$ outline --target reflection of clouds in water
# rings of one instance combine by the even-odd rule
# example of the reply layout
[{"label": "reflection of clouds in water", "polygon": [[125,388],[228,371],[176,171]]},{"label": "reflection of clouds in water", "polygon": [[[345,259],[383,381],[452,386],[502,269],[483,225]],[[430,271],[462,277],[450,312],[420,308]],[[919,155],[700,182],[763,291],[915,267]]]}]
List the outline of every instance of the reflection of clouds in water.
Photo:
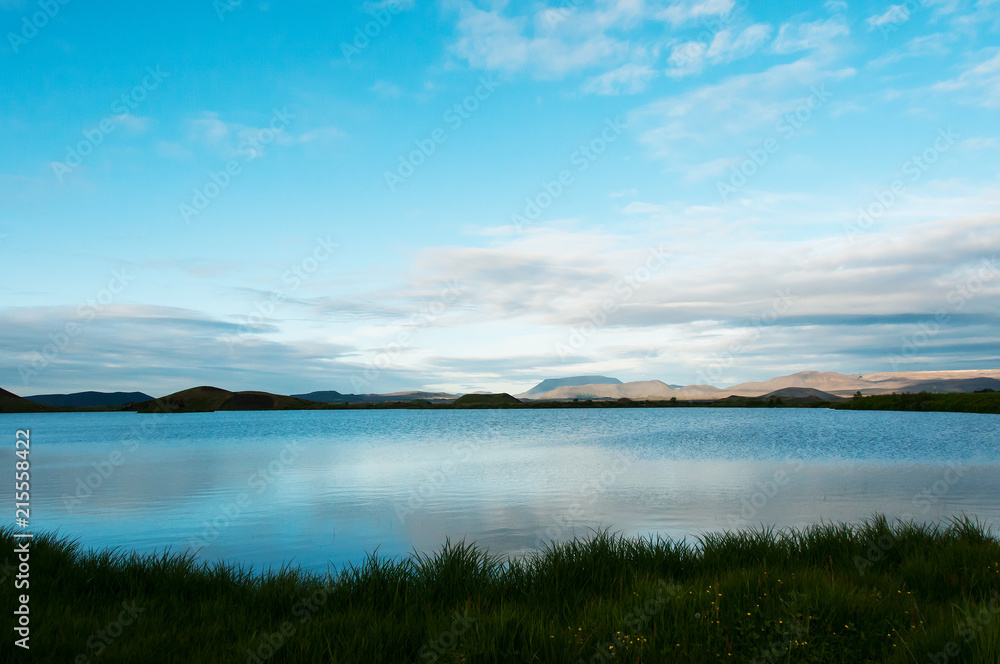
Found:
[{"label": "reflection of clouds in water", "polygon": [[[291,560],[323,570],[328,562],[362,561],[366,553],[394,556],[439,549],[445,538],[474,540],[495,553],[520,553],[551,537],[564,540],[604,527],[630,534],[655,533],[678,538],[745,525],[804,526],[822,521],[856,521],[880,512],[892,519],[911,513],[916,520],[938,521],[965,512],[996,528],[1000,520],[1000,478],[994,421],[988,417],[925,413],[855,413],[803,410],[668,409],[653,411],[383,411],[320,413],[220,413],[159,419],[155,437],[125,455],[125,460],[74,512],[63,510],[61,498],[121,443],[136,414],[92,414],[32,416],[33,440],[44,441],[35,460],[36,526],[80,538],[85,546],[120,545],[146,551],[171,545],[177,550],[243,492],[252,498],[198,553],[206,560],[219,558],[275,564]],[[284,444],[301,440],[303,449],[258,493],[249,479],[279,456]],[[395,508],[422,491],[422,501],[401,520]],[[961,476],[946,476],[949,462],[965,464]]]}]

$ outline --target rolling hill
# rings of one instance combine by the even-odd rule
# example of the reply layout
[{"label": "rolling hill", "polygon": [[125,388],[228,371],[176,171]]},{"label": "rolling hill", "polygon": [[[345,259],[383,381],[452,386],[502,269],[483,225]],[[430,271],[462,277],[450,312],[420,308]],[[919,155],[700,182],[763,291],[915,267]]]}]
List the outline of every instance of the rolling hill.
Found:
[{"label": "rolling hill", "polygon": [[120,406],[130,403],[147,401],[154,398],[150,395],[140,392],[115,392],[109,393],[103,392],[88,391],[68,394],[49,394],[29,396],[23,398],[36,403],[57,407],[80,408],[98,408],[112,406]]},{"label": "rolling hill", "polygon": [[51,412],[58,410],[55,407],[37,403],[21,397],[15,394],[0,388],[0,412],[9,413]]},{"label": "rolling hill", "polygon": [[200,386],[168,395],[161,398],[134,404],[128,409],[146,413],[163,412],[196,412],[317,409],[322,408],[323,404],[294,397],[255,391],[234,392],[210,386]]},{"label": "rolling hill", "polygon": [[360,403],[378,403],[420,400],[435,401],[450,401],[455,399],[458,395],[440,392],[410,391],[382,394],[346,394],[335,391],[317,391],[311,393],[291,395],[292,397],[316,402],[337,404]]}]

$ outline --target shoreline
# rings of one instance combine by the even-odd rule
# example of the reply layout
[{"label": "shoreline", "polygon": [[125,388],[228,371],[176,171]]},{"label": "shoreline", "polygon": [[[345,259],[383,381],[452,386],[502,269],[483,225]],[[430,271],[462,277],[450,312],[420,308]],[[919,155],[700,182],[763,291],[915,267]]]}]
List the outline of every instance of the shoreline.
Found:
[{"label": "shoreline", "polygon": [[[192,661],[235,662],[439,662],[484,661],[607,662],[712,661],[905,662],[912,652],[919,662],[957,647],[967,661],[991,661],[1000,644],[1000,541],[977,521],[957,516],[945,525],[922,525],[875,516],[857,524],[829,524],[789,530],[751,529],[713,533],[700,538],[699,546],[662,538],[623,537],[606,532],[533,551],[522,559],[501,559],[467,542],[447,543],[436,553],[391,560],[371,553],[364,562],[319,575],[288,566],[263,572],[224,563],[196,563],[192,557],[168,552],[140,555],[121,550],[84,551],[71,540],[40,533],[32,540],[32,571],[33,611],[32,645],[68,662],[104,654],[118,661],[149,661],[150,653],[163,652]],[[0,526],[4,556],[14,549],[14,529]],[[127,607],[135,625],[120,619]],[[115,636],[95,640],[97,633]]]}]

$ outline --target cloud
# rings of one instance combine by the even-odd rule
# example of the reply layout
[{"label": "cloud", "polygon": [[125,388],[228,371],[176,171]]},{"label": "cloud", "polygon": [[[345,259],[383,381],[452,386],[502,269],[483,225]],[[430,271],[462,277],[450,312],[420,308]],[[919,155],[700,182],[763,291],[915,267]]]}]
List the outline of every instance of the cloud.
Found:
[{"label": "cloud", "polygon": [[1000,108],[1000,48],[990,48],[983,51],[984,60],[968,68],[956,78],[933,85],[932,91],[952,93],[959,91],[968,91],[971,102],[989,108]]},{"label": "cloud", "polygon": [[[231,351],[225,339],[247,331],[238,324],[221,321],[192,310],[168,307],[133,305],[110,305],[88,322],[58,352],[40,360],[51,334],[63,335],[68,322],[82,323],[74,307],[32,307],[0,310],[0,323],[6,332],[0,342],[0,373],[9,377],[4,387],[20,394],[83,390],[104,384],[108,389],[141,390],[156,396],[205,383],[229,389],[264,389],[295,391],[302,384],[349,385],[348,378],[361,369],[330,363],[355,351],[353,347],[321,341],[298,341],[293,344],[268,340],[267,335],[276,331],[276,326],[266,323],[256,327]],[[38,371],[26,380],[20,379],[22,367]]]},{"label": "cloud", "polygon": [[390,82],[380,79],[379,78],[368,90],[386,98],[397,98],[401,97],[403,93],[400,87]]},{"label": "cloud", "polygon": [[[585,319],[588,309],[608,297],[615,297],[615,284],[647,262],[651,249],[665,245],[670,258],[658,274],[623,303],[615,325],[646,326],[740,319],[754,314],[782,288],[789,288],[799,299],[796,316],[918,315],[953,306],[948,295],[986,262],[1000,257],[1000,237],[995,233],[996,215],[929,221],[871,234],[868,243],[850,243],[839,229],[827,237],[791,242],[741,239],[737,237],[708,249],[698,236],[685,243],[674,233],[642,239],[600,233],[565,232],[549,229],[532,240],[516,239],[491,248],[441,247],[424,253],[421,272],[433,280],[452,278],[466,285],[475,308],[465,312],[469,319],[485,320],[524,316],[546,325],[565,326]],[[999,272],[957,313],[998,315],[993,304],[1000,291]],[[636,202],[625,208],[628,214],[662,214],[669,211],[665,206]]]},{"label": "cloud", "polygon": [[583,91],[588,93],[608,96],[624,94],[634,94],[644,91],[648,83],[656,76],[657,72],[647,65],[633,64],[624,64],[619,68],[598,76],[590,78],[583,86]]},{"label": "cloud", "polygon": [[526,35],[532,24],[526,16],[510,18],[502,15],[503,5],[497,10],[483,10],[463,1],[459,6],[459,19],[456,26],[458,37],[450,48],[452,53],[465,60],[474,68],[514,72],[529,68],[541,78],[553,78],[569,72],[623,60],[631,50],[627,43],[605,35],[606,23],[602,14],[577,12],[570,15],[557,25],[549,28],[541,18],[534,23],[537,27],[531,36]]},{"label": "cloud", "polygon": [[705,55],[708,49],[708,45],[698,41],[688,41],[674,46],[668,59],[669,68],[664,72],[668,77],[679,78],[700,73],[704,66]]},{"label": "cloud", "polygon": [[961,147],[974,150],[1000,147],[1000,141],[994,137],[975,137],[962,141],[960,144]]},{"label": "cloud", "polygon": [[198,117],[189,121],[189,126],[194,133],[204,140],[212,144],[216,144],[229,136],[232,129],[239,126],[228,123],[221,120],[218,113],[213,111],[205,111]]},{"label": "cloud", "polygon": [[738,31],[728,28],[716,32],[709,43],[698,41],[687,41],[674,46],[668,59],[668,69],[665,74],[675,79],[699,73],[703,70],[705,63],[720,64],[742,59],[750,56],[769,40],[772,30],[771,26],[766,24],[755,24]]},{"label": "cloud", "polygon": [[365,2],[363,6],[363,10],[368,13],[372,13],[388,9],[392,11],[407,11],[412,10],[415,6],[417,0],[381,0]]},{"label": "cloud", "polygon": [[142,133],[147,129],[150,123],[150,118],[138,116],[126,113],[112,116],[112,121],[116,124],[122,125],[134,133]]},{"label": "cloud", "polygon": [[740,160],[732,157],[723,157],[691,167],[685,173],[684,180],[688,182],[696,182],[711,178],[718,177],[724,174],[732,167],[736,166]]},{"label": "cloud", "polygon": [[688,155],[696,153],[700,164],[712,155],[710,142],[716,142],[726,155],[732,152],[730,139],[752,131],[773,133],[775,124],[782,114],[800,108],[812,94],[811,88],[829,81],[836,81],[854,75],[852,70],[827,70],[814,58],[804,58],[792,63],[773,66],[765,71],[732,76],[719,83],[697,87],[680,95],[664,98],[636,109],[628,118],[629,125],[641,128],[640,141],[650,147],[657,156],[668,157],[677,169],[686,169]]},{"label": "cloud", "polygon": [[[645,20],[653,18],[654,11],[642,0],[632,0],[600,4],[595,8],[586,9],[575,3],[537,9],[532,13],[515,14],[506,2],[492,3],[489,9],[481,9],[468,0],[455,0],[451,5],[458,13],[454,40],[449,46],[450,52],[473,67],[508,72],[526,71],[538,78],[548,80],[589,69],[600,69],[610,73],[623,65],[641,65],[657,52],[662,38],[643,39],[635,32]],[[616,89],[613,73],[606,81],[593,81],[594,91]],[[625,81],[624,89],[635,89],[641,84],[632,71],[632,77]],[[627,69],[616,76],[626,75]]]},{"label": "cloud", "polygon": [[221,153],[228,158],[241,156],[252,159],[262,156],[267,145],[286,146],[332,140],[344,136],[343,132],[332,126],[319,126],[300,133],[291,132],[287,130],[289,122],[287,118],[294,118],[294,115],[284,115],[285,111],[276,111],[267,126],[255,126],[223,120],[217,112],[208,111],[202,112],[200,116],[188,121],[188,134],[191,141],[205,145]]},{"label": "cloud", "polygon": [[706,58],[710,61],[718,63],[728,62],[748,57],[757,51],[759,47],[769,40],[772,30],[772,26],[765,24],[754,24],[746,28],[737,34],[733,30],[725,29],[716,34],[706,54]]},{"label": "cloud", "polygon": [[911,13],[909,8],[905,5],[891,5],[881,14],[874,15],[865,20],[870,30],[874,30],[880,27],[889,24],[900,26],[911,18]]},{"label": "cloud", "polygon": [[729,14],[735,6],[735,2],[731,0],[681,0],[672,4],[655,15],[658,19],[667,21],[675,25],[679,25],[698,20],[703,20],[715,16],[723,16]]},{"label": "cloud", "polygon": [[660,215],[668,212],[668,208],[662,205],[636,201],[629,204],[622,210],[623,214],[647,214]]},{"label": "cloud", "polygon": [[788,54],[806,50],[828,50],[837,38],[849,34],[849,27],[839,17],[807,23],[786,23],[782,25],[776,38],[771,47],[772,51],[779,54]]},{"label": "cloud", "polygon": [[[682,213],[671,215],[670,231],[633,237],[598,231],[542,229],[533,237],[500,240],[490,248],[441,247],[425,251],[417,268],[425,281],[454,278],[463,284],[468,305],[445,323],[460,339],[445,356],[469,358],[467,369],[486,344],[495,356],[537,356],[548,347],[559,373],[570,373],[581,367],[568,361],[599,362],[618,371],[631,366],[647,377],[679,369],[692,376],[734,339],[746,334],[779,297],[787,296],[793,304],[742,357],[741,362],[761,362],[785,372],[790,356],[809,367],[835,368],[840,360],[868,370],[890,353],[898,353],[903,334],[911,334],[941,310],[951,315],[919,360],[944,366],[967,366],[991,356],[983,345],[1000,319],[994,303],[1000,294],[1000,238],[993,230],[1000,218],[993,216],[948,218],[870,233],[867,242],[850,243],[838,228],[826,236],[794,241],[747,238],[709,226],[692,235],[684,233]],[[555,344],[565,342],[573,330],[593,323],[596,312],[609,300],[617,306],[572,358],[559,359]],[[638,289],[624,286],[650,258],[650,249],[666,248],[663,266],[647,274]],[[663,216],[672,212],[668,206],[635,201],[625,213]],[[969,283],[976,292],[958,308],[956,294]],[[499,340],[517,338],[517,353]],[[988,268],[993,276],[980,278]]]},{"label": "cloud", "polygon": [[950,53],[950,49],[946,44],[945,35],[938,33],[916,37],[910,40],[900,48],[892,50],[884,55],[869,62],[868,67],[881,67],[899,62],[906,59],[922,57],[946,55]]},{"label": "cloud", "polygon": [[283,139],[285,143],[279,140],[279,144],[290,144],[295,143],[302,144],[327,141],[342,138],[345,134],[337,128],[332,126],[318,127],[297,135],[293,134]]}]

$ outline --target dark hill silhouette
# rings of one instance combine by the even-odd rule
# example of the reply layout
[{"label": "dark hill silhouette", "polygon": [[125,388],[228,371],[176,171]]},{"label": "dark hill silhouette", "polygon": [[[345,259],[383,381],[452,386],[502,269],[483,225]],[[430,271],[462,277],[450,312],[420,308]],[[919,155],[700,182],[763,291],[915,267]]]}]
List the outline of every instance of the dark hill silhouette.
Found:
[{"label": "dark hill silhouette", "polygon": [[920,381],[899,391],[910,393],[928,392],[933,393],[950,393],[971,392],[984,389],[1000,390],[1000,380],[987,377],[978,377],[965,379],[941,379]]},{"label": "dark hill silhouette", "polygon": [[37,403],[21,397],[13,393],[0,388],[0,412],[11,413],[40,412],[48,412],[58,410],[54,407]]},{"label": "dark hill silhouette", "polygon": [[36,403],[57,407],[82,408],[97,408],[111,406],[120,406],[130,403],[146,401],[153,399],[153,397],[142,392],[114,392],[110,393],[93,391],[64,394],[48,394],[28,396],[23,398]]},{"label": "dark hill silhouette", "polygon": [[456,395],[442,392],[435,392],[415,391],[384,394],[346,394],[335,391],[318,391],[310,393],[290,395],[295,398],[324,403],[340,404],[357,403],[374,403],[397,402],[421,400],[435,401],[456,399]]},{"label": "dark hill silhouette", "polygon": [[255,391],[234,392],[211,386],[200,386],[168,395],[161,398],[133,404],[128,409],[140,412],[194,412],[272,410],[312,409],[323,407],[319,403],[287,396]]},{"label": "dark hill silhouette", "polygon": [[776,398],[778,397],[800,399],[813,398],[818,400],[831,401],[839,400],[843,398],[836,395],[812,388],[790,387],[779,389],[756,398],[763,399]]},{"label": "dark hill silhouette", "polygon": [[523,402],[507,393],[501,393],[499,394],[467,394],[460,397],[454,401],[454,406],[460,408],[483,408],[500,407],[510,404],[519,404]]}]

